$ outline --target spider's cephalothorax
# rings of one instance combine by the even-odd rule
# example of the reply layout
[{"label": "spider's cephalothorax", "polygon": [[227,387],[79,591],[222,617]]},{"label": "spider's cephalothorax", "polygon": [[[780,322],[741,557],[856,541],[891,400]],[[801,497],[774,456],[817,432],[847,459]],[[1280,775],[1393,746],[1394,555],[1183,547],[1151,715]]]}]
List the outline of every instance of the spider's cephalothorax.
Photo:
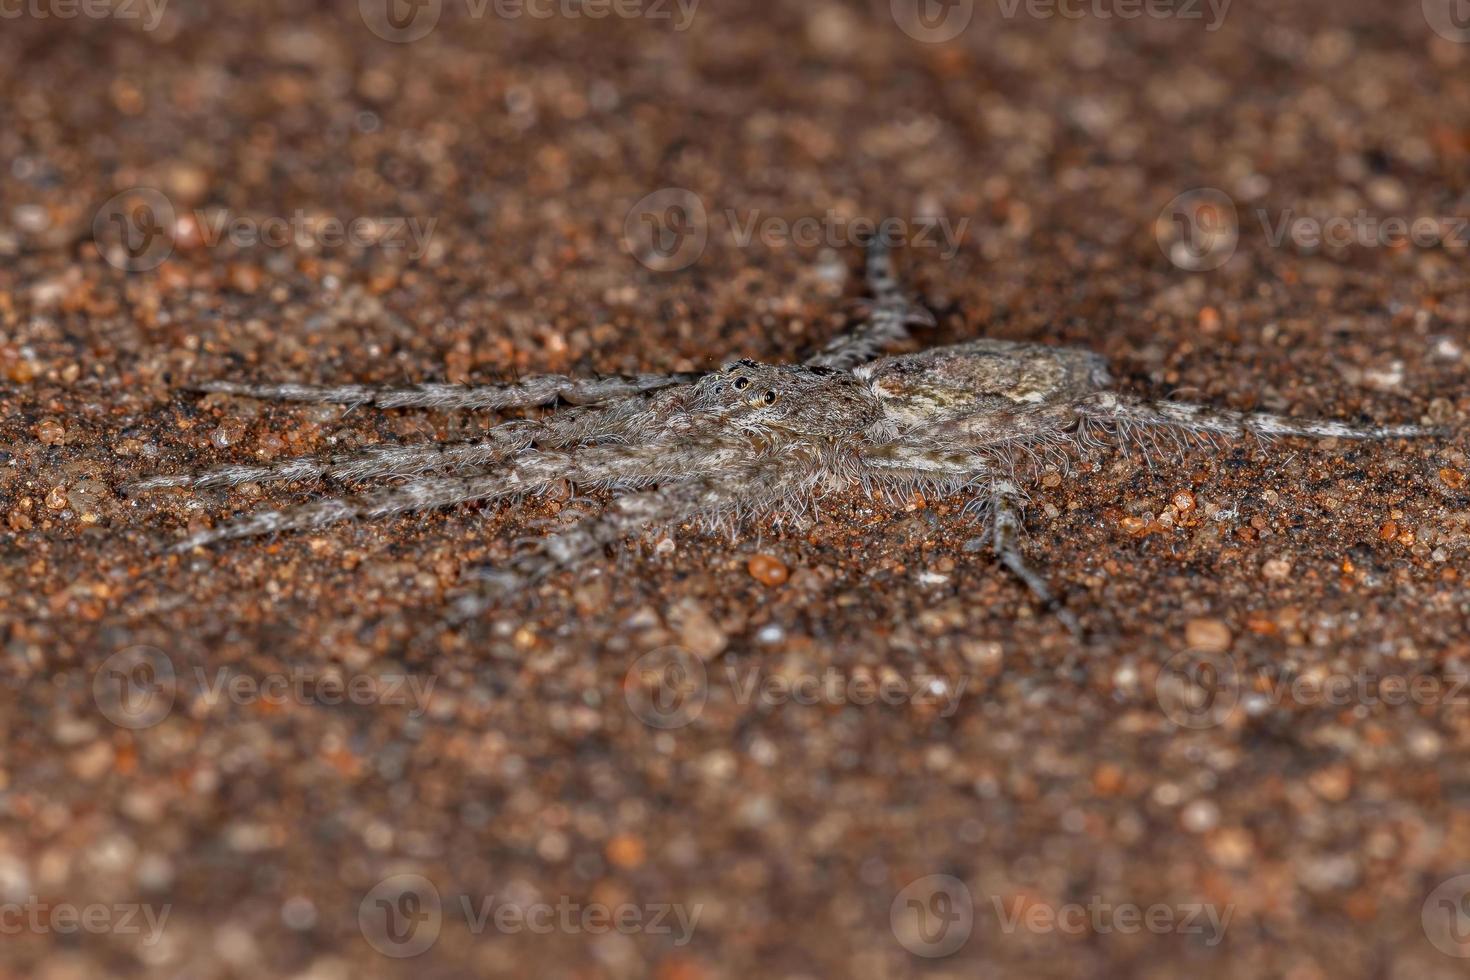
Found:
[{"label": "spider's cephalothorax", "polygon": [[[777,365],[739,359],[712,373],[588,378],[541,376],[510,384],[467,386],[428,384],[403,387],[278,385],[207,382],[195,390],[283,400],[404,407],[499,409],[559,405],[539,417],[507,421],[471,442],[376,446],[354,452],[149,479],[130,488],[221,486],[268,480],[384,481],[388,486],[356,495],[323,497],[286,510],[258,512],[191,536],[174,546],[181,551],[235,539],[473,501],[515,498],[567,484],[613,488],[613,505],[566,531],[543,538],[538,552],[517,559],[513,574],[522,582],[593,559],[606,546],[656,524],[742,520],[805,505],[817,497],[856,486],[968,493],[988,510],[995,555],[1046,603],[1055,606],[1048,583],[1024,561],[1018,547],[1021,489],[1029,461],[1137,436],[1172,436],[1182,443],[1253,435],[1380,439],[1429,435],[1417,425],[1369,426],[1243,413],[1171,401],[1150,401],[1111,391],[1107,366],[1088,351],[987,339],[880,359],[882,348],[907,339],[909,326],[932,324],[932,317],[899,290],[886,249],[870,248],[866,275],[872,297],[862,320],[801,365]],[[1058,617],[1076,629],[1076,619],[1058,606]]]},{"label": "spider's cephalothorax", "polygon": [[702,379],[696,386],[696,402],[714,409],[721,423],[735,430],[801,439],[848,438],[857,436],[882,416],[881,404],[868,385],[849,372],[814,366],[768,365],[741,359]]}]

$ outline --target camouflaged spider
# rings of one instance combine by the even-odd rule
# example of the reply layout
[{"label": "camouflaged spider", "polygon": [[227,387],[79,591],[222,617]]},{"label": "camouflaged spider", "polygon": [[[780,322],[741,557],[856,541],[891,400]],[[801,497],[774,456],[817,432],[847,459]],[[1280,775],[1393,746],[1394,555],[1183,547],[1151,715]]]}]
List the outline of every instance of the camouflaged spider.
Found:
[{"label": "camouflaged spider", "polygon": [[192,390],[268,399],[398,407],[493,410],[564,404],[541,417],[504,422],[472,442],[378,446],[343,454],[295,459],[272,465],[234,465],[196,475],[157,477],[132,485],[132,491],[175,486],[208,487],[274,480],[392,480],[392,486],[358,495],[328,497],[283,510],[254,513],[189,537],[174,546],[181,551],[235,539],[481,500],[516,498],[567,483],[613,490],[612,505],[568,530],[539,539],[537,551],[513,560],[509,575],[522,582],[593,559],[607,546],[651,526],[686,521],[737,526],[746,518],[803,511],[824,495],[855,487],[941,496],[964,493],[988,511],[991,543],[999,560],[1075,631],[1077,619],[1058,605],[1046,580],[1024,560],[1018,544],[1025,477],[1043,457],[1063,459],[1085,447],[1163,434],[1183,443],[1249,435],[1379,439],[1430,435],[1415,425],[1358,426],[1147,400],[1109,391],[1110,377],[1102,358],[1087,351],[986,339],[899,356],[877,358],[884,346],[906,339],[911,326],[933,324],[932,316],[900,291],[887,249],[873,245],[865,266],[872,299],[862,320],[801,365],[775,365],[740,359],[712,373],[592,378],[545,376],[497,385],[325,386],[207,382]]}]

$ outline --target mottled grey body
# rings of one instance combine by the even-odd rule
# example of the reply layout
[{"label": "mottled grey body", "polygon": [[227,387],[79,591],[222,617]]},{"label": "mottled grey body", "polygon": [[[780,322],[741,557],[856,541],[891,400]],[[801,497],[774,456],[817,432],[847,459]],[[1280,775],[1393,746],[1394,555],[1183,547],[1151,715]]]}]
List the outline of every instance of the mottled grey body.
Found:
[{"label": "mottled grey body", "polygon": [[[195,390],[289,400],[404,407],[505,409],[562,403],[571,407],[501,424],[475,442],[383,447],[267,465],[230,466],[199,475],[153,478],[131,487],[216,486],[266,480],[397,480],[379,491],[320,499],[289,510],[259,512],[184,539],[179,551],[234,539],[473,501],[517,498],[567,482],[617,491],[609,508],[568,531],[544,538],[538,551],[520,558],[498,578],[523,582],[582,562],[649,525],[694,520],[713,525],[802,510],[822,495],[858,487],[970,494],[989,511],[996,557],[1048,605],[1057,606],[1046,580],[1025,562],[1018,547],[1024,482],[1038,457],[1065,457],[1084,447],[1164,434],[1183,442],[1255,434],[1377,439],[1428,435],[1418,426],[1366,426],[1238,412],[1173,402],[1152,402],[1113,392],[1105,362],[1088,351],[987,339],[874,360],[878,350],[907,338],[909,326],[933,323],[932,316],[900,291],[885,249],[870,249],[866,276],[872,296],[864,319],[800,366],[737,361],[706,375],[643,375],[615,378],[536,377],[512,384],[466,387],[434,384],[392,388],[206,383]],[[1058,617],[1075,629],[1077,620],[1058,606]]]}]

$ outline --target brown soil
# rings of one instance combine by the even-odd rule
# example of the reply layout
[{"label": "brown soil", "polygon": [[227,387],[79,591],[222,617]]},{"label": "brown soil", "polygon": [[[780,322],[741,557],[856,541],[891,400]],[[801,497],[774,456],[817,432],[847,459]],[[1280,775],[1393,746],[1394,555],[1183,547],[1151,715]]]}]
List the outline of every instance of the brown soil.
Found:
[{"label": "brown soil", "polygon": [[[374,37],[353,5],[273,2],[169,6],[155,30],[122,18],[9,18],[0,41],[0,650],[0,929],[40,905],[169,907],[160,941],[132,931],[23,926],[0,942],[1,977],[347,977],[1462,976],[1465,962],[1438,950],[1432,889],[1470,868],[1470,638],[1465,625],[1470,463],[1458,438],[1357,446],[1285,441],[1162,462],[1114,456],[1036,487],[1027,546],[1094,637],[1081,646],[978,546],[962,499],[840,499],[802,529],[754,526],[731,539],[671,528],[465,624],[445,624],[469,572],[574,515],[575,501],[468,508],[172,556],[161,548],[190,528],[323,491],[310,485],[123,496],[115,488],[141,475],[410,439],[465,437],[492,420],[445,413],[343,411],[180,394],[179,383],[213,378],[321,381],[488,380],[547,371],[701,370],[732,355],[792,359],[843,327],[859,295],[852,217],[970,219],[957,252],[917,244],[898,258],[940,323],[921,344],[987,335],[1093,348],[1132,390],[1298,414],[1463,426],[1470,412],[1465,247],[1275,247],[1268,231],[1283,216],[1466,214],[1470,48],[1432,33],[1418,3],[1236,0],[1218,31],[1199,20],[1008,17],[987,1],[956,40],[923,44],[898,29],[887,4],[708,2],[692,20],[472,17],[454,0],[427,38],[398,45]],[[435,222],[426,254],[370,246],[209,244],[210,213],[251,219],[398,217]],[[700,908],[695,932],[475,929],[469,902]],[[156,270],[124,273],[98,254],[92,218],[112,194],[141,184],[163,192],[178,221],[172,254]],[[707,209],[708,247],[688,269],[651,271],[620,242],[630,207],[667,186],[696,193]],[[1239,208],[1239,250],[1214,272],[1176,269],[1156,240],[1170,199],[1201,185],[1224,189]],[[444,905],[437,943],[412,960],[383,957],[362,932],[378,882],[398,873],[432,880]],[[944,677],[960,704],[793,704],[741,697],[744,679]],[[708,701],[689,725],[663,732],[639,722],[635,659],[676,644],[707,657]],[[1068,905],[1230,909],[1222,942],[1188,929],[1002,927],[1012,910]],[[936,960],[889,913],[901,888],[939,873],[964,882],[975,912],[960,950]],[[113,725],[93,677],[141,645],[175,670],[173,710],[149,728]],[[1179,726],[1155,695],[1191,646],[1232,672],[1242,700],[1204,728]],[[414,703],[325,704],[319,681],[405,674],[434,684],[425,713]],[[833,246],[739,239],[750,216],[790,220],[837,214]],[[220,669],[249,683],[305,677],[285,698],[207,697]],[[1288,687],[1294,678],[1352,680],[1346,700]],[[1429,679],[1405,699],[1378,690],[1398,676]]]}]

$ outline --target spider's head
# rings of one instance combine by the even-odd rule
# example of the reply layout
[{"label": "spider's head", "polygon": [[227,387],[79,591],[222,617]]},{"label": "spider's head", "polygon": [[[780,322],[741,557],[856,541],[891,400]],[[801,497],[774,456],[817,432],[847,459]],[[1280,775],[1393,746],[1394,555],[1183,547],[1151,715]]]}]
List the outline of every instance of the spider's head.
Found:
[{"label": "spider's head", "polygon": [[722,421],[736,429],[753,432],[778,431],[800,436],[837,437],[858,434],[881,416],[881,406],[865,384],[846,372],[823,368],[769,365],[749,360],[735,361],[700,381],[703,404],[720,415]]}]

